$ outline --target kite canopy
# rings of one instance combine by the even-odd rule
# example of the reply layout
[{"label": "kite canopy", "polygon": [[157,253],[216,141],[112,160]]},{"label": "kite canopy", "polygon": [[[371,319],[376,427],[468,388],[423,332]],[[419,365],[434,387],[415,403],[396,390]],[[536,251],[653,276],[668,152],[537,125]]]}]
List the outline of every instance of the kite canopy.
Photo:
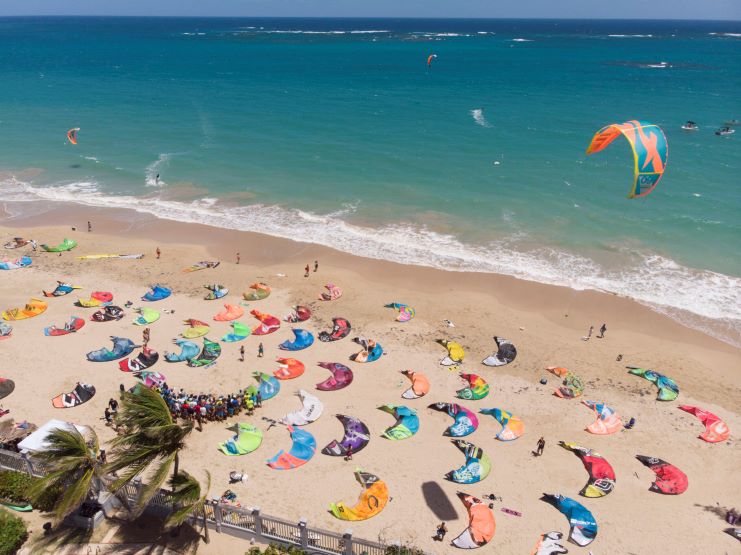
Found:
[{"label": "kite canopy", "polygon": [[294,335],[294,341],[289,341],[287,340],[279,344],[279,349],[290,351],[297,351],[305,349],[311,346],[314,342],[314,336],[309,331],[302,329],[294,329],[292,331]]},{"label": "kite canopy", "polygon": [[489,475],[491,468],[491,462],[489,456],[485,454],[482,449],[473,444],[463,440],[452,440],[452,443],[465,455],[466,459],[464,465],[457,469],[449,472],[444,476],[455,483],[467,484],[476,483],[484,479]]},{"label": "kite canopy", "polygon": [[342,296],[342,291],[339,287],[331,283],[329,283],[325,285],[327,292],[320,293],[319,300],[328,301],[332,301],[338,299]]},{"label": "kite canopy", "polygon": [[681,405],[679,409],[694,415],[705,425],[706,429],[699,437],[705,441],[711,443],[716,443],[724,441],[730,436],[730,430],[726,423],[714,414],[698,407],[686,405]]},{"label": "kite canopy", "polygon": [[564,535],[558,531],[552,531],[541,535],[537,545],[531,555],[560,555],[568,553],[568,549],[559,543]]},{"label": "kite canopy", "polygon": [[311,310],[305,306],[299,305],[295,307],[293,312],[287,316],[286,315],[285,321],[292,323],[301,322],[305,321],[309,319],[311,315]]},{"label": "kite canopy", "polygon": [[225,297],[229,293],[229,289],[224,286],[220,284],[213,284],[204,286],[209,292],[204,298],[204,300],[214,300],[219,299]]},{"label": "kite canopy", "polygon": [[338,441],[334,440],[322,449],[323,454],[331,456],[345,456],[351,447],[353,453],[357,453],[367,446],[370,440],[370,433],[368,427],[358,419],[353,417],[337,414],[336,416],[343,425],[344,433],[342,440]]},{"label": "kite canopy", "polygon": [[235,320],[239,318],[244,315],[244,309],[238,305],[228,304],[224,304],[224,310],[216,314],[213,318],[216,321],[230,321]]},{"label": "kite canopy", "polygon": [[166,376],[158,372],[154,371],[145,371],[138,371],[134,373],[134,376],[138,378],[142,381],[143,385],[148,388],[161,387],[165,384],[166,380]]},{"label": "kite canopy", "polygon": [[303,426],[311,423],[317,420],[323,412],[324,405],[317,397],[302,389],[297,392],[297,395],[301,401],[302,405],[301,409],[284,415],[280,421],[281,423],[294,426]]},{"label": "kite canopy", "polygon": [[56,408],[71,408],[82,404],[90,400],[95,395],[96,391],[95,387],[93,385],[82,383],[78,383],[72,392],[58,395],[52,399],[52,405]]},{"label": "kite canopy", "polygon": [[14,249],[22,247],[27,245],[31,243],[31,241],[20,237],[15,237],[10,241],[6,242],[3,246],[7,249]]},{"label": "kite canopy", "polygon": [[605,435],[614,433],[622,429],[623,425],[619,415],[610,407],[605,404],[592,401],[582,401],[583,404],[592,409],[597,419],[585,429],[591,433],[601,435]]},{"label": "kite canopy", "polygon": [[411,380],[411,387],[402,393],[402,397],[406,399],[414,399],[422,397],[428,393],[430,389],[430,384],[428,379],[422,372],[414,372],[410,370],[401,371],[401,373]]},{"label": "kite canopy", "polygon": [[458,342],[443,340],[437,340],[441,345],[447,349],[449,355],[440,360],[440,364],[444,366],[450,366],[457,365],[463,362],[465,355],[463,347]]},{"label": "kite canopy", "polygon": [[577,376],[563,367],[555,367],[551,366],[546,368],[550,372],[563,379],[562,386],[558,387],[554,392],[554,395],[566,399],[570,399],[581,396],[584,389],[584,385],[580,377]]},{"label": "kite canopy", "polygon": [[590,498],[596,498],[605,496],[612,492],[614,488],[616,480],[615,472],[606,459],[596,452],[588,448],[582,447],[574,443],[560,442],[561,446],[575,453],[582,461],[589,475],[589,481],[580,492],[580,495]]},{"label": "kite canopy", "polygon": [[253,301],[262,300],[268,297],[271,292],[271,288],[266,284],[261,282],[257,282],[250,285],[249,288],[251,291],[243,293],[243,298],[247,301]]},{"label": "kite canopy", "polygon": [[284,470],[296,468],[305,464],[314,456],[316,449],[316,441],[313,435],[306,431],[289,425],[287,428],[291,436],[292,446],[288,453],[281,450],[267,462],[268,466],[277,470]]},{"label": "kite canopy", "polygon": [[182,269],[182,273],[188,273],[205,269],[218,267],[221,261],[200,261],[188,267]]},{"label": "kite canopy", "polygon": [[85,320],[76,316],[71,316],[69,323],[60,328],[53,325],[48,327],[44,328],[44,334],[47,336],[58,336],[65,335],[79,331],[85,324]]},{"label": "kite canopy", "polygon": [[[252,332],[251,328],[245,324],[237,321],[231,322],[232,332],[229,333],[222,337],[221,341],[228,342],[236,342],[241,341],[247,338]],[[208,329],[207,327],[206,332],[207,334]]]},{"label": "kite canopy", "polygon": [[264,373],[254,371],[253,376],[258,382],[258,387],[257,389],[263,401],[268,400],[276,396],[280,390],[280,382],[274,377]]},{"label": "kite canopy", "polygon": [[393,302],[384,306],[387,308],[391,308],[397,310],[398,314],[395,321],[402,322],[407,322],[414,318],[415,314],[416,314],[415,309],[405,304]]},{"label": "kite canopy", "polygon": [[524,434],[525,428],[524,422],[520,418],[505,410],[497,408],[490,409],[482,409],[478,412],[482,414],[487,414],[493,416],[502,426],[502,428],[495,438],[501,441],[511,441],[520,437]]},{"label": "kite canopy", "polygon": [[78,242],[65,238],[59,245],[55,246],[50,246],[46,244],[41,244],[40,246],[44,251],[49,252],[61,252],[68,251],[76,247]]},{"label": "kite canopy", "polygon": [[13,392],[15,388],[15,382],[12,380],[4,378],[0,378],[0,399],[5,398]]},{"label": "kite canopy", "polygon": [[280,327],[280,320],[276,317],[259,311],[255,309],[249,312],[262,323],[252,328],[252,333],[255,335],[266,335],[277,331]]},{"label": "kite canopy", "polygon": [[159,360],[159,353],[156,351],[148,347],[144,347],[141,353],[136,358],[121,360],[119,364],[121,371],[134,372],[139,372],[151,367]]},{"label": "kite canopy", "polygon": [[305,370],[305,365],[299,360],[291,358],[277,358],[280,368],[273,372],[274,376],[279,379],[285,380],[297,378],[303,374]]},{"label": "kite canopy", "polygon": [[679,390],[678,386],[674,380],[666,376],[652,370],[645,369],[631,366],[627,366],[630,374],[640,376],[657,385],[658,391],[657,399],[661,401],[671,401],[676,400],[679,394]]},{"label": "kite canopy", "polygon": [[353,341],[363,346],[361,351],[350,356],[350,359],[355,362],[362,363],[373,362],[379,359],[383,354],[383,349],[380,344],[373,340],[368,340],[364,338],[355,338]]},{"label": "kite canopy", "polygon": [[248,454],[256,450],[261,444],[263,437],[263,433],[260,429],[249,423],[238,423],[237,434],[225,442],[219,444],[219,449],[226,455],[235,456]]},{"label": "kite canopy", "polygon": [[197,320],[192,318],[184,321],[185,325],[189,326],[181,335],[183,338],[190,339],[201,337],[205,335],[210,331],[210,327],[208,323]]},{"label": "kite canopy", "polygon": [[636,455],[637,459],[646,466],[650,468],[656,475],[656,479],[649,488],[650,491],[670,495],[678,495],[684,493],[688,487],[688,478],[682,471],[675,466],[658,458],[640,455]]},{"label": "kite canopy", "polygon": [[319,335],[319,340],[323,342],[335,341],[345,337],[351,332],[351,324],[347,319],[339,317],[335,317],[332,319],[333,323],[333,328],[330,332],[322,331]]},{"label": "kite canopy", "polygon": [[102,322],[113,321],[117,321],[122,319],[124,315],[124,312],[122,308],[117,306],[112,305],[108,305],[92,314],[90,317],[90,321]]},{"label": "kite canopy", "polygon": [[490,388],[489,384],[480,376],[473,374],[461,373],[459,377],[468,382],[469,386],[455,391],[458,398],[466,400],[479,400],[484,398],[489,394]]},{"label": "kite canopy", "polygon": [[333,515],[339,519],[350,521],[361,521],[373,517],[381,512],[389,500],[389,494],[387,485],[376,476],[358,469],[355,474],[358,481],[361,485],[363,489],[355,506],[350,507],[342,502],[334,503],[330,504],[330,510]]},{"label": "kite canopy", "polygon": [[517,357],[517,351],[512,342],[506,339],[495,336],[494,338],[499,350],[483,360],[482,363],[487,366],[502,366],[511,363]]},{"label": "kite canopy", "polygon": [[457,537],[452,542],[454,546],[465,549],[472,549],[484,546],[493,538],[496,529],[496,525],[493,511],[480,499],[462,492],[457,492],[458,496],[467,508],[469,520],[468,527]]},{"label": "kite canopy", "polygon": [[444,403],[440,402],[431,404],[427,407],[438,411],[445,412],[454,419],[454,423],[447,428],[443,435],[454,437],[462,437],[472,434],[478,427],[479,423],[476,414],[464,407],[460,405],[452,403]]},{"label": "kite canopy", "polygon": [[43,291],[44,296],[49,297],[55,297],[67,295],[71,292],[76,289],[81,289],[81,287],[72,285],[68,283],[62,282],[57,282],[58,284],[56,288],[52,292]]},{"label": "kite canopy", "polygon": [[0,264],[0,270],[8,270],[17,269],[29,266],[32,264],[32,259],[29,257],[23,257],[13,260],[4,259]]},{"label": "kite canopy", "polygon": [[191,367],[196,367],[207,368],[213,365],[221,354],[221,346],[218,342],[211,341],[204,337],[203,340],[203,347],[200,353],[197,357],[192,358],[187,361],[187,365]]},{"label": "kite canopy", "polygon": [[133,320],[133,325],[144,326],[151,324],[156,321],[160,318],[160,313],[153,309],[145,307],[137,308],[135,311],[141,315]]},{"label": "kite canopy", "polygon": [[384,431],[382,437],[392,440],[401,440],[409,438],[416,434],[419,429],[419,418],[415,410],[405,406],[398,406],[388,404],[377,408],[392,415],[397,419],[395,424]]},{"label": "kite canopy", "polygon": [[38,299],[32,298],[25,306],[24,308],[16,308],[8,309],[2,312],[2,318],[7,321],[23,320],[37,316],[45,311],[48,307],[47,303]]},{"label": "kite canopy", "polygon": [[179,354],[165,352],[165,360],[168,362],[177,362],[188,361],[197,356],[200,350],[197,344],[183,339],[178,339],[173,342],[182,349]]},{"label": "kite canopy", "polygon": [[569,521],[570,527],[569,540],[578,545],[583,547],[588,545],[593,542],[597,535],[598,527],[596,522],[591,512],[578,502],[570,498],[560,495],[544,494],[541,499],[551,504],[561,512]]},{"label": "kite canopy", "polygon": [[164,287],[160,285],[154,285],[156,286],[151,286],[151,290],[145,294],[142,298],[142,300],[152,302],[162,300],[169,297],[172,292],[170,288]]},{"label": "kite canopy", "polygon": [[127,356],[137,347],[131,339],[112,336],[110,338],[113,344],[113,349],[111,350],[104,347],[98,350],[87,353],[87,360],[95,362],[105,362],[119,359]]},{"label": "kite canopy", "polygon": [[335,363],[319,362],[318,365],[330,371],[333,375],[324,381],[319,383],[315,386],[318,390],[329,391],[335,391],[346,387],[352,383],[354,377],[351,369],[344,365],[339,363]]},{"label": "kite canopy", "polygon": [[666,168],[668,153],[668,146],[665,135],[659,126],[645,121],[632,120],[619,124],[611,124],[600,129],[593,137],[586,151],[587,155],[603,150],[617,138],[622,135],[628,140],[633,151],[634,161],[634,179],[633,184],[628,194],[628,198],[642,197],[651,193],[661,179]]},{"label": "kite canopy", "polygon": [[77,145],[77,134],[80,130],[80,128],[73,128],[68,130],[67,134],[67,138],[70,143],[74,145]]}]

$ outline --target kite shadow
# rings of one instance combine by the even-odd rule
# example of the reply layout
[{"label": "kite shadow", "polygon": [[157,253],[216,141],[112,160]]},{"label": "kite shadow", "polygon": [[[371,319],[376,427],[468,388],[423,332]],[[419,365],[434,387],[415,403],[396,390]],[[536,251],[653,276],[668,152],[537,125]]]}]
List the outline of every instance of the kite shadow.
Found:
[{"label": "kite shadow", "polygon": [[435,515],[437,519],[444,521],[457,520],[458,516],[454,507],[447,495],[437,482],[424,482],[422,485],[422,492],[426,503],[429,508]]}]

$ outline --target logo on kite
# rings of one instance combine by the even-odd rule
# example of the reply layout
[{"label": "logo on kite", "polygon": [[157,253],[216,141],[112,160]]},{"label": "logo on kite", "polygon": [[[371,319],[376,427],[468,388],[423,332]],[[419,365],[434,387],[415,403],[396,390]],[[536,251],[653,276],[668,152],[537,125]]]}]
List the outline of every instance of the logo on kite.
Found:
[{"label": "logo on kite", "polygon": [[645,121],[632,120],[621,124],[611,124],[600,129],[593,137],[586,151],[587,155],[603,150],[622,134],[629,142],[633,151],[634,159],[634,178],[632,187],[627,198],[633,198],[646,196],[652,192],[662,177],[666,167],[668,154],[668,146],[665,135],[659,126]]},{"label": "logo on kite", "polygon": [[77,134],[80,130],[80,128],[73,128],[67,131],[67,138],[70,143],[74,145],[77,145]]}]

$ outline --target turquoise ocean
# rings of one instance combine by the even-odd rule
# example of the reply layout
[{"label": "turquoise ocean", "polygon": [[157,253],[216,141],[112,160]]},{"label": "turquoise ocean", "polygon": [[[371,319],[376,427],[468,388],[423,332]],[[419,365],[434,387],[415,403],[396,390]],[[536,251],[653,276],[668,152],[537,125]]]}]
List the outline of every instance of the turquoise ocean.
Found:
[{"label": "turquoise ocean", "polygon": [[[718,137],[713,132],[727,120],[741,119],[741,22],[567,21],[359,19],[0,18],[0,199],[9,211],[30,210],[38,199],[134,209],[161,217],[251,231],[321,244],[368,257],[462,271],[494,272],[579,289],[599,289],[627,296],[732,343],[741,344],[741,126],[736,136]],[[669,143],[669,163],[662,182],[648,198],[627,200],[634,165],[628,143],[620,139],[603,152],[587,157],[584,153],[592,135],[603,125],[631,119],[647,120],[662,126]],[[68,144],[65,131],[79,126],[78,145]],[[699,123],[700,131],[686,132],[679,128],[687,119]]]}]

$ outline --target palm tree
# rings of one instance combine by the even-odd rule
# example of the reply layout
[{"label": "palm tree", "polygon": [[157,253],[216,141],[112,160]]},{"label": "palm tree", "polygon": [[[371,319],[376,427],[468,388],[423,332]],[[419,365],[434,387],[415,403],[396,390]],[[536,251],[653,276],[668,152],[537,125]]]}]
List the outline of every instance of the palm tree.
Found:
[{"label": "palm tree", "polygon": [[172,490],[172,499],[174,504],[177,509],[167,518],[166,525],[171,526],[180,525],[186,520],[196,511],[203,515],[204,541],[207,545],[210,541],[205,508],[206,499],[211,483],[211,478],[210,473],[206,470],[206,483],[205,492],[201,496],[202,490],[200,483],[191,475],[184,471],[181,471],[170,479],[169,483]]},{"label": "palm tree", "polygon": [[99,459],[100,454],[98,437],[92,429],[88,429],[85,436],[76,427],[72,426],[68,429],[56,429],[50,432],[46,439],[48,446],[33,456],[45,464],[48,473],[31,487],[30,494],[32,502],[38,502],[49,490],[60,492],[56,499],[52,512],[55,525],[59,524],[63,519],[77,509],[81,504],[99,493],[103,471],[103,466]]},{"label": "palm tree", "polygon": [[148,483],[144,486],[137,504],[140,509],[144,507],[165,481],[172,467],[174,476],[178,475],[179,462],[178,453],[184,446],[186,437],[191,433],[193,426],[192,422],[178,423],[174,421],[167,405],[158,392],[145,387],[139,387],[132,391],[123,393],[121,410],[117,416],[117,423],[124,428],[125,433],[111,440],[111,460],[106,468],[107,472],[122,473],[110,488],[114,491],[146,471]]}]

